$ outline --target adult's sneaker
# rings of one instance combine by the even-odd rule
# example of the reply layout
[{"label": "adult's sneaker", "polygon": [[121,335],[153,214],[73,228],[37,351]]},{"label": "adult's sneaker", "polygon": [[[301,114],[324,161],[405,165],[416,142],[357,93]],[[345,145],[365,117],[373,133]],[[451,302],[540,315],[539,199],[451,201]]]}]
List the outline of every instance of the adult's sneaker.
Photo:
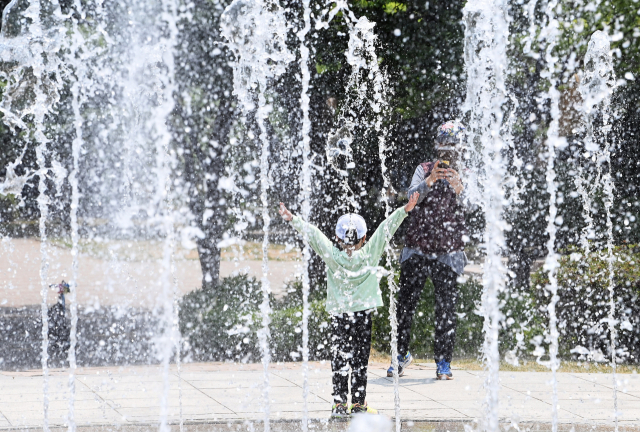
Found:
[{"label": "adult's sneaker", "polygon": [[332,406],[331,418],[346,418],[349,416],[348,407],[346,403],[337,403]]},{"label": "adult's sneaker", "polygon": [[378,410],[369,407],[365,401],[365,404],[363,405],[357,403],[352,405],[351,406],[350,412],[352,415],[355,414],[365,413],[370,414],[378,414]]},{"label": "adult's sneaker", "polygon": [[449,362],[446,362],[444,359],[439,362],[436,363],[437,367],[436,374],[437,379],[440,380],[453,380],[453,378]]},{"label": "adult's sneaker", "polygon": [[[406,356],[398,355],[398,375],[403,377],[405,370],[411,363],[413,359],[411,353],[407,352]],[[387,377],[393,377],[394,370],[392,364],[387,371]]]}]

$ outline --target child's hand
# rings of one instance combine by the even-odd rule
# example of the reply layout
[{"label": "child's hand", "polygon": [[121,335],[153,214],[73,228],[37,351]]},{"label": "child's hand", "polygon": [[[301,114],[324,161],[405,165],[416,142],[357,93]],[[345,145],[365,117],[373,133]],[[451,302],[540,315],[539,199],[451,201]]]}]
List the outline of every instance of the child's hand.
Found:
[{"label": "child's hand", "polygon": [[291,221],[293,217],[292,213],[288,210],[284,204],[285,203],[280,202],[279,214],[280,214],[285,221]]},{"label": "child's hand", "polygon": [[418,192],[414,192],[409,198],[409,202],[406,204],[404,208],[407,213],[413,210],[413,209],[417,203],[418,202],[419,194]]}]

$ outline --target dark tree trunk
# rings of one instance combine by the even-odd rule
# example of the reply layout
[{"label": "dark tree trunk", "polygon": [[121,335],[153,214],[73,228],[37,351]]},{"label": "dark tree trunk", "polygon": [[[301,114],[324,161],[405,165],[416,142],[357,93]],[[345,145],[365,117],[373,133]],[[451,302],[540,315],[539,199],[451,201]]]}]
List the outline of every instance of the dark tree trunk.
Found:
[{"label": "dark tree trunk", "polygon": [[510,276],[510,282],[514,288],[515,288],[525,291],[529,290],[530,284],[530,280],[531,266],[536,257],[537,251],[526,248],[525,249],[515,250],[511,251],[508,260],[507,267],[512,273]]},{"label": "dark tree trunk", "polygon": [[232,126],[235,110],[230,101],[225,101],[220,105],[218,114],[211,128],[212,132],[210,142],[205,145],[198,143],[199,135],[193,127],[189,139],[190,154],[185,157],[185,175],[192,183],[189,188],[191,190],[190,209],[195,218],[195,225],[204,233],[203,237],[196,240],[203,277],[202,282],[202,288],[207,290],[215,289],[219,281],[221,252],[218,245],[222,237],[226,222],[226,206],[223,194],[218,187],[219,181],[224,172],[224,149],[227,145],[229,132]]},{"label": "dark tree trunk", "polygon": [[232,92],[233,75],[228,63],[230,58],[225,47],[219,44],[222,38],[219,32],[220,15],[230,0],[214,1],[196,0],[191,19],[180,22],[180,40],[177,61],[177,80],[180,85],[177,108],[178,126],[176,135],[182,149],[181,155],[185,182],[184,193],[188,195],[188,203],[193,219],[192,224],[201,230],[203,237],[196,240],[203,276],[202,289],[215,289],[218,284],[220,275],[220,253],[219,244],[227,222],[225,192],[218,188],[219,182],[225,171],[225,153],[228,148],[228,138],[235,115]]}]

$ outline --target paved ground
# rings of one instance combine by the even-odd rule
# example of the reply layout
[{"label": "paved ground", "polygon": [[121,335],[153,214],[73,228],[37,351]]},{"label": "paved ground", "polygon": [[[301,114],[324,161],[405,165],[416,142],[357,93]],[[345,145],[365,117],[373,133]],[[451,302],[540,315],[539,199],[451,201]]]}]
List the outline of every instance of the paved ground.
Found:
[{"label": "paved ground", "polygon": [[[171,367],[168,417],[170,422],[178,423],[180,418],[180,395],[181,391],[183,421],[189,425],[208,424],[246,424],[241,421],[258,422],[263,418],[261,389],[262,377],[261,365],[239,365],[215,363],[184,364],[179,381],[175,366]],[[79,425],[111,425],[148,427],[153,429],[159,420],[162,379],[160,368],[156,366],[89,368],[79,369],[76,399],[76,417]],[[403,419],[413,421],[414,425],[445,424],[420,422],[454,422],[460,430],[464,423],[470,424],[483,414],[482,402],[484,397],[482,372],[454,370],[455,381],[434,381],[434,368],[430,365],[412,365],[401,381],[400,395]],[[606,374],[559,373],[559,419],[562,424],[608,430],[612,427],[613,404],[612,377]],[[505,425],[518,424],[522,426],[548,424],[551,416],[550,374],[530,372],[505,372],[501,374],[500,415]],[[0,372],[0,428],[24,428],[41,426],[43,422],[43,380],[41,372]],[[302,378],[299,362],[272,365],[270,377],[270,418],[288,426],[277,430],[296,430],[295,420],[302,416]],[[310,417],[326,425],[331,403],[330,369],[328,363],[311,363],[309,406]],[[621,425],[628,429],[640,423],[640,378],[636,375],[619,375],[618,405]],[[385,376],[386,364],[374,363],[370,367],[368,402],[390,418],[394,414],[393,381]],[[65,426],[68,406],[67,372],[55,369],[50,379],[49,421],[52,426]]]},{"label": "paved ground", "polygon": [[[153,308],[162,296],[162,264],[156,256],[163,246],[132,242],[132,247],[128,248],[126,242],[103,249],[100,254],[80,254],[77,298],[80,305],[97,309],[101,306],[117,304],[121,306]],[[40,271],[41,262],[40,241],[33,239],[5,239],[0,242],[0,307],[17,307],[41,304]],[[202,273],[197,253],[188,254],[176,253],[176,273],[180,295],[201,287]],[[72,258],[70,249],[61,247],[49,246],[49,284],[70,279]],[[293,278],[300,271],[296,261],[274,261],[270,261],[270,279],[275,295],[281,292],[286,280]],[[221,261],[221,278],[237,272],[245,272],[258,278],[262,275],[261,260],[246,260],[238,262]],[[54,303],[55,295],[51,291],[48,303]]]}]

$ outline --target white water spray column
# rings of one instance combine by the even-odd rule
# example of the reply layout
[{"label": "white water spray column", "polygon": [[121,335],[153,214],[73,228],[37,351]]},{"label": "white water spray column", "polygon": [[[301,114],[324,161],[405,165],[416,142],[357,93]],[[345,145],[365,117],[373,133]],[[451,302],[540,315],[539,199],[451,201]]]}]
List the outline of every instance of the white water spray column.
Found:
[{"label": "white water spray column", "polygon": [[294,60],[294,56],[288,51],[286,43],[288,25],[282,9],[277,3],[263,0],[235,0],[226,9],[221,18],[221,32],[235,56],[233,65],[234,81],[234,92],[244,113],[249,114],[255,111],[256,121],[260,130],[260,199],[262,206],[263,229],[264,235],[262,245],[263,258],[261,283],[263,299],[260,308],[263,327],[258,332],[258,336],[264,372],[263,384],[264,414],[264,432],[270,431],[269,368],[270,361],[269,330],[271,308],[270,303],[271,291],[268,276],[268,250],[270,217],[269,213],[268,192],[270,182],[269,167],[269,139],[266,127],[267,116],[272,108],[266,99],[267,89],[271,80],[283,74],[286,70],[286,65]]},{"label": "white water spray column", "polygon": [[481,180],[484,193],[477,198],[484,210],[486,219],[486,229],[484,235],[484,243],[486,250],[486,260],[484,266],[482,302],[481,308],[484,316],[484,335],[483,354],[487,371],[485,382],[486,394],[485,404],[486,416],[480,426],[483,431],[499,431],[498,415],[499,367],[498,335],[502,317],[498,296],[505,288],[506,270],[502,262],[502,255],[505,245],[504,231],[507,225],[503,218],[505,196],[502,184],[506,174],[502,152],[505,146],[501,137],[503,122],[502,108],[507,98],[504,80],[507,66],[508,20],[508,3],[503,0],[484,0],[475,2],[468,2],[464,9],[465,31],[465,64],[467,72],[467,94],[464,108],[469,116],[469,131],[468,144],[473,160],[480,161],[481,166],[473,167]]},{"label": "white water spray column", "polygon": [[172,282],[172,256],[175,242],[174,217],[171,204],[172,183],[171,179],[172,159],[170,149],[171,133],[167,124],[174,106],[174,93],[176,89],[174,48],[177,43],[178,29],[176,24],[178,9],[176,0],[164,0],[160,3],[161,11],[161,19],[159,24],[162,71],[158,76],[162,88],[158,98],[160,103],[155,109],[151,126],[155,134],[156,168],[156,194],[154,198],[159,232],[164,236],[161,265],[163,269],[160,282],[162,295],[160,304],[162,332],[160,336],[158,348],[163,377],[163,390],[160,401],[160,432],[168,432],[170,428],[168,420],[170,380],[170,362],[175,348],[179,349],[180,334],[177,326],[174,301],[174,286]]},{"label": "white water spray column", "polygon": [[[381,190],[381,197],[385,204],[385,217],[389,216],[393,210],[389,202],[389,194],[394,192],[386,165],[388,129],[383,125],[383,121],[388,112],[388,95],[389,89],[388,78],[380,67],[375,47],[378,41],[374,30],[376,23],[369,21],[364,15],[357,19],[346,3],[340,2],[334,5],[330,2],[332,9],[328,8],[323,13],[329,12],[327,21],[319,21],[316,25],[316,29],[327,28],[332,18],[341,10],[349,27],[349,42],[345,55],[348,63],[351,67],[351,72],[346,85],[347,97],[342,106],[342,110],[338,124],[345,123],[330,140],[327,150],[328,162],[333,165],[332,159],[338,155],[352,157],[350,128],[361,121],[357,113],[361,110],[372,111],[375,115],[373,133],[378,142],[378,153],[381,163],[381,172],[383,179],[383,186]],[[398,336],[398,327],[396,311],[396,299],[397,287],[393,270],[395,255],[390,244],[392,237],[388,229],[384,232],[386,236],[385,253],[385,267],[378,267],[380,277],[386,275],[389,291],[389,315],[391,330],[391,362],[394,372],[394,405],[396,432],[400,432],[401,420],[397,340]],[[356,200],[356,196],[348,183],[348,174],[340,176],[345,200],[357,210],[359,206]],[[345,148],[341,148],[337,143],[342,134]],[[332,139],[337,140],[331,144]]]},{"label": "white water spray column", "polygon": [[[350,32],[349,48],[347,54],[347,59],[353,69],[349,82],[355,84],[359,90],[358,99],[354,102],[361,104],[367,103],[375,114],[374,129],[378,142],[378,155],[380,159],[380,167],[383,180],[383,186],[380,192],[385,205],[385,217],[389,217],[393,210],[389,201],[389,195],[395,192],[393,188],[386,164],[388,130],[383,124],[383,119],[388,113],[388,76],[380,69],[375,48],[377,37],[374,31],[375,23],[371,22],[365,17],[361,17]],[[398,344],[398,330],[396,296],[398,289],[395,279],[394,265],[395,255],[390,243],[392,238],[387,225],[385,233],[386,238],[385,249],[385,268],[387,282],[389,289],[389,316],[391,331],[390,337],[391,353],[391,363],[393,368],[394,390],[394,412],[396,432],[401,432],[401,413],[399,383]],[[365,93],[366,87],[361,85],[357,86],[357,80],[360,75],[360,69],[365,69],[369,71],[367,78],[372,77],[373,100],[369,99]]]},{"label": "white water spray column", "polygon": [[[614,200],[614,187],[611,164],[611,142],[609,135],[611,128],[611,97],[616,87],[616,80],[608,35],[601,31],[596,31],[590,39],[584,61],[585,66],[584,75],[579,88],[583,101],[582,111],[587,134],[585,138],[585,158],[592,157],[596,164],[596,178],[581,177],[580,182],[585,219],[588,224],[583,236],[582,243],[585,249],[585,254],[589,252],[589,243],[587,238],[593,228],[593,219],[591,215],[591,204],[596,197],[600,186],[604,196],[606,236],[607,276],[609,296],[609,313],[606,320],[610,334],[610,351],[613,376],[613,394],[615,431],[618,432],[618,413],[617,393],[618,389],[616,348],[617,330],[614,284],[613,224],[611,213]],[[599,112],[602,116],[600,129],[595,130],[594,119]],[[606,172],[602,173],[605,166]]]},{"label": "white water spray column", "polygon": [[[46,229],[49,205],[47,178],[54,180],[58,191],[67,172],[52,158],[48,148],[49,140],[45,134],[45,124],[46,116],[59,100],[59,91],[63,84],[60,75],[60,59],[58,55],[64,33],[59,19],[60,15],[59,3],[31,0],[23,4],[13,2],[6,6],[2,16],[3,24],[16,19],[20,22],[18,27],[3,25],[0,37],[3,39],[2,61],[16,66],[0,73],[7,83],[0,106],[5,123],[29,132],[26,137],[33,136],[36,143],[36,161],[39,169],[20,175],[16,175],[15,168],[21,164],[26,152],[28,144],[27,142],[17,159],[7,165],[5,179],[0,185],[0,191],[19,195],[27,182],[35,175],[39,176],[37,201],[40,214],[39,223],[40,245],[41,322],[42,326],[41,362],[43,374],[43,431],[49,431],[49,405],[48,332],[49,249]],[[32,96],[24,97],[26,88],[32,92]],[[47,16],[47,22],[42,21],[43,15]],[[27,115],[29,120],[25,122]]]},{"label": "white water spray column", "polygon": [[557,371],[560,363],[558,357],[558,341],[559,335],[557,323],[556,305],[559,299],[558,293],[557,270],[559,266],[558,255],[555,250],[557,227],[557,209],[556,202],[557,188],[555,168],[556,148],[562,148],[567,141],[558,136],[560,112],[559,105],[560,94],[557,88],[556,65],[558,58],[553,55],[559,33],[559,24],[555,17],[555,9],[558,1],[553,0],[548,2],[546,6],[547,24],[542,33],[545,37],[547,42],[545,58],[547,69],[540,75],[549,81],[549,89],[546,96],[550,103],[550,114],[551,120],[547,134],[547,165],[546,174],[547,192],[549,196],[549,213],[546,231],[548,236],[547,245],[547,254],[543,268],[548,272],[549,282],[545,289],[549,291],[551,298],[547,308],[549,319],[548,331],[550,340],[549,351],[549,365],[552,376],[552,401],[551,405],[552,419],[552,431],[557,432],[558,422],[558,398]]},{"label": "white water spray column", "polygon": [[[389,89],[388,78],[380,67],[375,47],[378,41],[374,30],[376,23],[369,21],[364,15],[357,19],[346,2],[330,3],[323,13],[328,13],[327,21],[317,21],[316,29],[328,28],[329,22],[341,11],[349,27],[349,42],[345,55],[348,63],[351,67],[351,72],[346,84],[347,96],[342,106],[339,124],[346,123],[333,135],[327,148],[328,163],[333,166],[332,158],[341,155],[352,158],[350,128],[362,121],[358,113],[363,109],[373,112],[375,116],[373,132],[378,142],[378,155],[380,159],[383,184],[381,195],[385,205],[385,217],[390,216],[392,209],[388,199],[393,190],[386,165],[388,129],[383,125],[383,121],[388,112],[388,95]],[[391,236],[387,228],[385,232],[386,237],[385,252],[385,267],[379,266],[379,276],[386,275],[389,291],[389,315],[391,330],[391,362],[394,372],[394,408],[396,432],[401,432],[401,419],[397,341],[398,337],[398,326],[396,310],[396,299],[397,287],[393,270],[394,253],[390,244]],[[357,210],[359,206],[356,200],[356,196],[348,183],[348,175],[340,175],[345,200]],[[343,149],[337,143],[339,138],[346,142]],[[337,140],[331,144],[332,139]]]},{"label": "white water spray column", "polygon": [[[310,141],[311,123],[309,115],[309,109],[310,99],[308,94],[310,79],[309,62],[309,49],[305,43],[306,38],[311,28],[310,10],[310,0],[303,0],[303,27],[297,35],[300,42],[301,90],[300,102],[302,113],[302,155],[303,161],[300,176],[302,203],[302,219],[309,222],[311,206],[311,157]],[[309,304],[310,281],[309,274],[309,262],[311,257],[308,230],[304,229],[303,234],[302,305],[302,363],[303,385],[303,408],[302,431],[307,432],[309,428],[308,421],[309,369],[308,365],[309,357],[309,330],[308,325],[310,313]]]},{"label": "white water spray column", "polygon": [[78,316],[77,293],[77,286],[79,262],[78,236],[78,222],[77,213],[79,205],[79,194],[78,179],[80,155],[83,143],[82,131],[83,127],[83,118],[80,111],[85,98],[83,86],[86,78],[86,58],[82,58],[86,51],[84,35],[79,31],[77,15],[84,18],[81,2],[75,2],[75,14],[72,14],[71,20],[73,32],[71,36],[71,47],[68,61],[74,70],[75,79],[71,87],[72,99],[72,107],[74,118],[73,123],[75,134],[72,144],[72,169],[68,178],[71,190],[70,218],[72,247],[71,252],[72,259],[69,300],[69,307],[71,316],[70,343],[68,355],[69,371],[68,386],[69,390],[68,421],[69,432],[75,432],[76,428],[75,413],[76,379],[75,375],[77,366],[76,361],[77,331]]},{"label": "white water spray column", "polygon": [[32,45],[33,54],[32,65],[35,82],[34,90],[35,96],[34,111],[34,136],[37,142],[36,153],[39,180],[38,185],[39,194],[37,200],[40,214],[39,225],[41,261],[40,270],[41,294],[42,298],[41,309],[42,331],[41,329],[42,344],[41,361],[43,373],[43,431],[49,432],[49,399],[48,336],[48,272],[49,264],[46,225],[48,214],[49,199],[47,195],[46,177],[47,173],[46,162],[48,140],[44,133],[44,124],[46,112],[46,96],[42,88],[43,84],[43,76],[46,72],[43,60],[44,49],[43,42],[44,33],[41,21],[41,5],[39,0],[33,0],[24,14],[32,20],[29,30],[33,38],[38,41]]}]

